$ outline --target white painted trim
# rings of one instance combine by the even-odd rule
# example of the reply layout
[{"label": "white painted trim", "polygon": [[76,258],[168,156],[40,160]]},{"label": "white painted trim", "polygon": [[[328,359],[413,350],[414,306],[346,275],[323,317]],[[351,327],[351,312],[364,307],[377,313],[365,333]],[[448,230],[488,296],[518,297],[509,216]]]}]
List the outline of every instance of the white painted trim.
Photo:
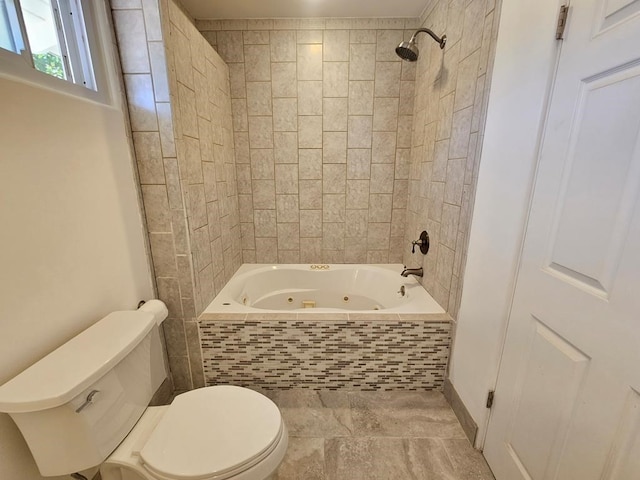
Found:
[{"label": "white painted trim", "polygon": [[559,46],[555,38],[555,27],[560,0],[503,0],[488,110],[464,278],[463,292],[450,368],[450,380],[479,428],[476,443],[477,449],[483,446],[490,412],[485,406],[487,392],[495,387],[524,235],[540,142]]},{"label": "white painted trim", "polygon": [[87,38],[90,46],[97,91],[52,76],[38,71],[21,56],[7,50],[0,48],[0,77],[6,78],[73,97],[100,104],[120,107],[117,93],[119,89],[114,62],[115,56],[107,8],[103,1],[95,2],[85,0],[81,2],[86,16]]}]

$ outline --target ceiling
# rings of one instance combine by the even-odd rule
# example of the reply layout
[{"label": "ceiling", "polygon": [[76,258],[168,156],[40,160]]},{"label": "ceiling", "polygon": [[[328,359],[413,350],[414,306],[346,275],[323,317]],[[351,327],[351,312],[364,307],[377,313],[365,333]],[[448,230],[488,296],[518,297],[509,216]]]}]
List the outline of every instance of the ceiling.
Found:
[{"label": "ceiling", "polygon": [[182,4],[195,19],[229,19],[262,18],[311,17],[419,17],[429,0],[181,0]]}]

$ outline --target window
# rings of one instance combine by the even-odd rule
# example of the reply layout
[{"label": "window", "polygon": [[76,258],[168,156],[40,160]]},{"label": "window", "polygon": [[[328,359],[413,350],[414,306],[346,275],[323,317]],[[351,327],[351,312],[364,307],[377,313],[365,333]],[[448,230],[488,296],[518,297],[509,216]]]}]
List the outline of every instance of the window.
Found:
[{"label": "window", "polygon": [[44,73],[97,91],[95,76],[90,54],[81,0],[0,0],[0,48],[20,56],[30,66]]}]

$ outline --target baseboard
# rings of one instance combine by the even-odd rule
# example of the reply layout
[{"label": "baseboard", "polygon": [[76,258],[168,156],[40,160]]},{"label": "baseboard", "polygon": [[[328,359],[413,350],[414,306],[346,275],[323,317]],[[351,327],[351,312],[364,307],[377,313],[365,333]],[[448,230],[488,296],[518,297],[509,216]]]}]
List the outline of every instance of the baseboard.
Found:
[{"label": "baseboard", "polygon": [[475,446],[475,442],[478,429],[477,425],[469,413],[449,379],[448,378],[444,380],[443,391],[445,397],[459,421],[466,435],[473,446]]}]

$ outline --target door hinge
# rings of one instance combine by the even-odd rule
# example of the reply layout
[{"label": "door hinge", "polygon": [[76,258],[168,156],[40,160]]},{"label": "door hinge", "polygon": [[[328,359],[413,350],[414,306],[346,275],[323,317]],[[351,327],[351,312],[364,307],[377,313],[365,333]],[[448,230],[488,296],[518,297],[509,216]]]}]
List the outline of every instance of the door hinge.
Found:
[{"label": "door hinge", "polygon": [[557,40],[563,39],[563,37],[566,25],[568,15],[569,7],[568,5],[561,5],[560,9],[557,26],[556,35]]},{"label": "door hinge", "polygon": [[494,391],[489,391],[488,394],[486,402],[486,408],[491,409],[494,401]]}]

